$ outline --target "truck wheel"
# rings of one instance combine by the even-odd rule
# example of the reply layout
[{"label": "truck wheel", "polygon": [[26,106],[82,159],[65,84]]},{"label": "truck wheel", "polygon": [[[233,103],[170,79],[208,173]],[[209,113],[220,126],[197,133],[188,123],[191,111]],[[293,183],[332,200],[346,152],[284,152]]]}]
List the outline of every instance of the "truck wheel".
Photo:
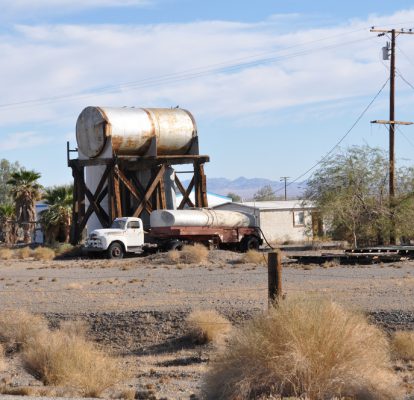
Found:
[{"label": "truck wheel", "polygon": [[183,244],[182,242],[178,240],[174,240],[168,244],[168,250],[176,250],[181,251],[183,246]]},{"label": "truck wheel", "polygon": [[107,255],[109,259],[122,259],[124,254],[124,252],[123,248],[121,244],[117,242],[113,242],[109,247],[107,251]]},{"label": "truck wheel", "polygon": [[247,236],[242,239],[240,248],[242,252],[246,252],[250,250],[258,250],[260,245],[259,246],[259,241],[256,237],[252,236]]}]

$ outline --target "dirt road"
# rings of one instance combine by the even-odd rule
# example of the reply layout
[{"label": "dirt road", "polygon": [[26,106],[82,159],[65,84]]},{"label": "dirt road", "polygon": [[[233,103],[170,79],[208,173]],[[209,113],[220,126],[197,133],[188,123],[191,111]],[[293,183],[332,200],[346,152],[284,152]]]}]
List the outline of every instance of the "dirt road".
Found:
[{"label": "dirt road", "polygon": [[[2,310],[21,308],[46,315],[52,327],[58,326],[61,320],[81,318],[89,324],[91,338],[121,357],[125,368],[131,370],[133,377],[123,382],[124,387],[133,388],[153,396],[148,398],[189,399],[191,395],[197,394],[212,350],[209,346],[194,346],[185,336],[185,317],[193,309],[216,309],[225,315],[236,325],[267,309],[267,266],[240,263],[241,254],[222,251],[211,251],[207,262],[197,265],[186,265],[169,262],[167,255],[159,254],[148,257],[124,259],[120,261],[94,260],[41,261],[27,260],[0,261],[0,302]],[[314,266],[286,265],[283,270],[283,291],[288,296],[310,296],[331,298],[350,307],[369,311],[373,319],[389,330],[399,327],[414,329],[414,261],[401,263],[366,266]],[[38,380],[22,372],[21,366],[10,360],[11,379],[17,385],[39,385]]]}]

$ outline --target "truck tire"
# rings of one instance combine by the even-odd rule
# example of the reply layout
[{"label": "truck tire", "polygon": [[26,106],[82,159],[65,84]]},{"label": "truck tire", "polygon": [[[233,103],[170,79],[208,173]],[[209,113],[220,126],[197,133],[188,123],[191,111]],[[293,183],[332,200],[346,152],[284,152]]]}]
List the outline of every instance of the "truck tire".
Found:
[{"label": "truck tire", "polygon": [[258,250],[260,246],[259,241],[255,236],[247,236],[243,238],[240,244],[240,249],[242,252],[246,252],[250,250]]},{"label": "truck tire", "polygon": [[183,246],[183,244],[182,242],[178,240],[174,240],[174,241],[169,242],[167,248],[168,246],[168,250],[176,250],[181,251]]},{"label": "truck tire", "polygon": [[109,247],[107,250],[107,257],[110,259],[122,259],[124,255],[124,253],[123,246],[118,242],[113,242]]}]

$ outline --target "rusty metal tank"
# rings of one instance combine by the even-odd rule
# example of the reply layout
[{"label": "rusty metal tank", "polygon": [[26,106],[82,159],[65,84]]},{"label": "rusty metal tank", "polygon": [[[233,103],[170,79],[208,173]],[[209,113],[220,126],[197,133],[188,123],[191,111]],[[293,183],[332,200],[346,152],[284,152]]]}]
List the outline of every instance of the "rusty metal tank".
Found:
[{"label": "rusty metal tank", "polygon": [[178,108],[169,109],[163,108],[135,108],[87,107],[79,115],[76,126],[76,137],[79,150],[88,158],[99,157],[108,146],[108,141],[113,152],[120,155],[134,155],[141,156],[146,154],[155,141],[157,155],[182,155],[187,154],[197,133],[196,123],[190,111]]}]

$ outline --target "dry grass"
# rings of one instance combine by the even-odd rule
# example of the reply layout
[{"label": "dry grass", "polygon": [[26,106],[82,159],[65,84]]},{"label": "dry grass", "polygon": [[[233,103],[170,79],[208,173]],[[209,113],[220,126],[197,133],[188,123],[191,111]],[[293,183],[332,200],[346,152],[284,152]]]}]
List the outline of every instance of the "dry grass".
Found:
[{"label": "dry grass", "polygon": [[117,398],[127,400],[131,400],[135,399],[135,397],[136,391],[133,389],[123,389],[119,394]]},{"label": "dry grass", "polygon": [[391,343],[391,347],[394,358],[401,359],[407,361],[414,360],[414,331],[398,331],[394,333]]},{"label": "dry grass", "polygon": [[190,313],[186,320],[187,328],[189,336],[198,344],[203,344],[211,342],[219,342],[224,336],[230,332],[231,328],[231,323],[224,317],[214,310],[197,310]]},{"label": "dry grass", "polygon": [[340,265],[338,261],[332,260],[331,261],[327,261],[322,264],[321,263],[321,267],[327,269],[331,268],[335,268],[339,266]]},{"label": "dry grass", "polygon": [[0,393],[4,395],[23,396],[30,396],[34,394],[34,389],[31,387],[13,387],[5,385],[1,385],[3,386],[0,386]]},{"label": "dry grass", "polygon": [[93,397],[97,397],[106,389],[114,384],[119,380],[120,376],[117,362],[113,359],[107,356],[84,338],[73,331],[70,332],[59,330],[38,335],[29,340],[23,352],[23,357],[27,367],[38,375],[44,384],[49,385],[58,385],[76,387],[84,396]]},{"label": "dry grass", "polygon": [[60,243],[53,248],[57,257],[63,258],[68,257],[80,257],[82,254],[82,248],[79,246],[74,246],[69,243]]},{"label": "dry grass", "polygon": [[0,259],[3,260],[8,260],[14,257],[14,252],[10,249],[6,248],[2,248],[1,250],[0,248]]},{"label": "dry grass", "polygon": [[2,345],[0,343],[0,372],[4,371],[6,368],[6,363],[4,357],[4,349]]},{"label": "dry grass", "polygon": [[207,399],[236,399],[241,400],[273,395],[305,397],[311,399],[329,399],[335,397],[348,397],[359,400],[383,400],[400,398],[396,376],[390,367],[389,344],[384,334],[377,328],[369,324],[363,316],[349,312],[333,302],[318,300],[299,300],[284,300],[266,316],[259,317],[249,323],[232,337],[225,351],[217,357],[206,377],[203,389]]},{"label": "dry grass", "polygon": [[255,264],[264,264],[266,261],[263,253],[261,253],[255,250],[249,250],[242,256],[243,257],[239,260],[244,263]]},{"label": "dry grass", "polygon": [[172,250],[167,253],[167,258],[170,263],[175,264],[179,262],[181,257],[180,256],[180,251],[176,250]]},{"label": "dry grass", "polygon": [[17,250],[16,251],[16,255],[18,259],[26,259],[32,257],[32,250],[28,247],[24,247]]},{"label": "dry grass", "polygon": [[46,247],[37,247],[33,252],[33,256],[35,260],[40,260],[44,261],[51,260],[55,258],[55,254],[54,250]]},{"label": "dry grass", "polygon": [[208,259],[209,251],[204,245],[197,243],[193,245],[184,245],[180,253],[180,261],[187,264],[195,264],[204,262]]},{"label": "dry grass", "polygon": [[83,284],[82,284],[78,282],[71,282],[73,283],[69,283],[66,287],[67,290],[79,290],[83,289]]},{"label": "dry grass", "polygon": [[0,312],[0,342],[4,343],[9,347],[17,345],[19,347],[23,347],[27,344],[28,340],[48,330],[48,325],[46,320],[40,316],[34,315],[22,310],[15,310],[13,311],[4,311]]}]

